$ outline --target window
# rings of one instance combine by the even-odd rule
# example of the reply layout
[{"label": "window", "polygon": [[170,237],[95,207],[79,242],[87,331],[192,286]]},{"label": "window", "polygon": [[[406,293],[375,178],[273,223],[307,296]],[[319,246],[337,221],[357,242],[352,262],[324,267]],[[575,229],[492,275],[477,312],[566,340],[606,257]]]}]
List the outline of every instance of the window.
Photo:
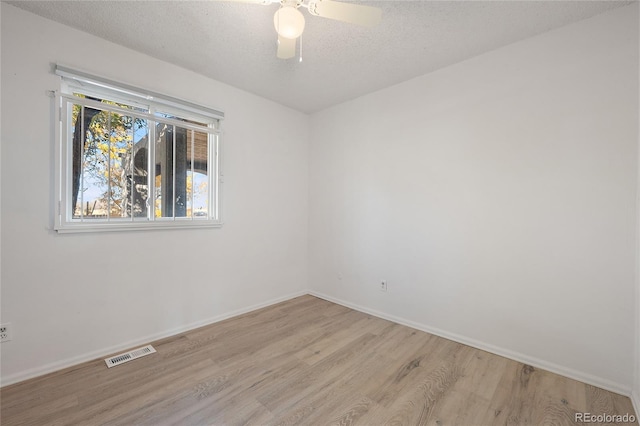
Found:
[{"label": "window", "polygon": [[220,226],[220,155],[219,124],[223,116],[220,112],[186,102],[112,82],[58,66],[55,72],[62,76],[62,89],[59,95],[60,133],[58,151],[56,192],[59,196],[56,225],[57,232],[79,232],[116,230]]}]

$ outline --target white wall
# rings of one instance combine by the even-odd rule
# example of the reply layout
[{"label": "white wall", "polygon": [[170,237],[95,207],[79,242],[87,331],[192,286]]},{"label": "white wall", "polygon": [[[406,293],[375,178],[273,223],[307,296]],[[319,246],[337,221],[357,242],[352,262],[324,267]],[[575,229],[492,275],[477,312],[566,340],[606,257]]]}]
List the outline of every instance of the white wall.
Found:
[{"label": "white wall", "polygon": [[[632,390],[634,365],[636,196],[638,133],[638,25],[636,4],[517,43],[313,115],[311,119],[310,173],[310,287],[316,294],[364,309],[627,394]],[[388,293],[379,291],[378,282],[388,280]]]},{"label": "white wall", "polygon": [[[165,335],[245,309],[305,291],[307,276],[308,116],[196,74],[33,15],[2,3],[2,319],[13,324],[14,339],[0,346],[2,356],[1,377],[4,384],[146,340],[151,336]],[[224,226],[220,229],[77,235],[59,235],[51,231],[52,177],[52,140],[51,101],[46,92],[59,87],[59,79],[50,72],[51,64],[56,62],[159,92],[223,110],[225,184],[223,202]]]}]

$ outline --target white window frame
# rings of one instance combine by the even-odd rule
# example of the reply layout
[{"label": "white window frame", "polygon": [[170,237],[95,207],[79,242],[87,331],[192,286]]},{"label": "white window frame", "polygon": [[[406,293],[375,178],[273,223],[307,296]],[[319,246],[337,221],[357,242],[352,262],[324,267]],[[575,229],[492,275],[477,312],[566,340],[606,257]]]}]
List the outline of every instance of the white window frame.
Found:
[{"label": "white window frame", "polygon": [[[60,233],[151,230],[156,229],[214,228],[222,227],[221,208],[221,199],[223,178],[221,159],[221,137],[220,124],[224,116],[222,112],[185,101],[115,82],[57,65],[55,72],[62,77],[60,90],[56,92],[56,120],[59,124],[56,136],[55,180],[54,184],[57,204],[54,209],[55,213],[54,229]],[[87,105],[145,119],[154,124],[159,122],[208,133],[208,206],[206,218],[182,217],[155,217],[154,201],[149,202],[146,217],[114,218],[100,219],[96,218],[84,219],[73,218],[72,193],[72,156],[73,152],[70,113],[73,103]],[[141,113],[87,99],[77,97],[72,93],[80,93],[92,96],[101,97],[133,106],[142,106],[148,109],[148,113]],[[155,116],[156,112],[170,113],[182,118],[211,124],[207,129],[178,120]],[[149,173],[149,198],[153,198],[155,182],[155,173]],[[148,168],[151,169],[155,163],[153,143],[149,143],[150,159]],[[154,140],[155,125],[149,124],[149,140]]]}]

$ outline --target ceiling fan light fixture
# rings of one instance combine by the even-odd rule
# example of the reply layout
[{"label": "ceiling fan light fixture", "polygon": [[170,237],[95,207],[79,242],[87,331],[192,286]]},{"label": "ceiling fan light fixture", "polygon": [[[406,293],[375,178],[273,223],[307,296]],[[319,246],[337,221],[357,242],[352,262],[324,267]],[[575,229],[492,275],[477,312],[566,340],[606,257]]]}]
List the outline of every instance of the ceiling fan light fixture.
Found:
[{"label": "ceiling fan light fixture", "polygon": [[283,6],[274,14],[274,25],[277,32],[281,37],[292,39],[298,38],[304,30],[305,24],[305,20],[303,14],[293,6]]}]

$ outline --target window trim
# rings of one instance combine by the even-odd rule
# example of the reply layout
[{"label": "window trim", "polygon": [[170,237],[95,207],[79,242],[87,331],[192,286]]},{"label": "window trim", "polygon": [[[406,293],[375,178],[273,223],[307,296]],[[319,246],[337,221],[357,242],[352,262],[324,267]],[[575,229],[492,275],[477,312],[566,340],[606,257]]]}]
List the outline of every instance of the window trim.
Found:
[{"label": "window trim", "polygon": [[[221,214],[222,186],[223,178],[221,159],[222,144],[221,139],[220,123],[224,115],[219,111],[204,107],[200,111],[195,104],[185,102],[186,108],[180,108],[180,104],[175,104],[176,98],[165,97],[154,93],[153,97],[142,98],[135,93],[153,93],[122,84],[114,88],[106,86],[105,80],[95,77],[91,81],[102,81],[96,91],[82,84],[78,85],[78,79],[67,77],[69,69],[65,68],[66,76],[60,75],[58,65],[55,73],[62,76],[61,91],[55,91],[56,106],[54,114],[58,124],[55,138],[56,148],[54,165],[55,169],[54,187],[57,204],[54,209],[55,218],[54,229],[59,233],[75,233],[148,230],[155,229],[173,229],[218,228],[223,225]],[[208,140],[207,161],[211,166],[209,181],[209,218],[177,217],[157,218],[153,213],[153,202],[150,214],[142,218],[119,218],[79,220],[72,218],[71,196],[72,172],[70,164],[73,150],[70,133],[71,128],[68,105],[80,103],[102,109],[150,120],[155,123],[164,123],[202,132],[206,132],[209,136]],[[86,93],[91,92],[128,104],[151,106],[147,114],[96,101],[75,97],[72,92]],[[215,123],[205,131],[202,127],[182,121],[155,115],[158,105],[161,112],[181,112],[185,118],[204,118]],[[118,96],[123,86],[129,96]],[[170,99],[171,103],[157,101]],[[82,73],[84,79],[88,74]]]}]

